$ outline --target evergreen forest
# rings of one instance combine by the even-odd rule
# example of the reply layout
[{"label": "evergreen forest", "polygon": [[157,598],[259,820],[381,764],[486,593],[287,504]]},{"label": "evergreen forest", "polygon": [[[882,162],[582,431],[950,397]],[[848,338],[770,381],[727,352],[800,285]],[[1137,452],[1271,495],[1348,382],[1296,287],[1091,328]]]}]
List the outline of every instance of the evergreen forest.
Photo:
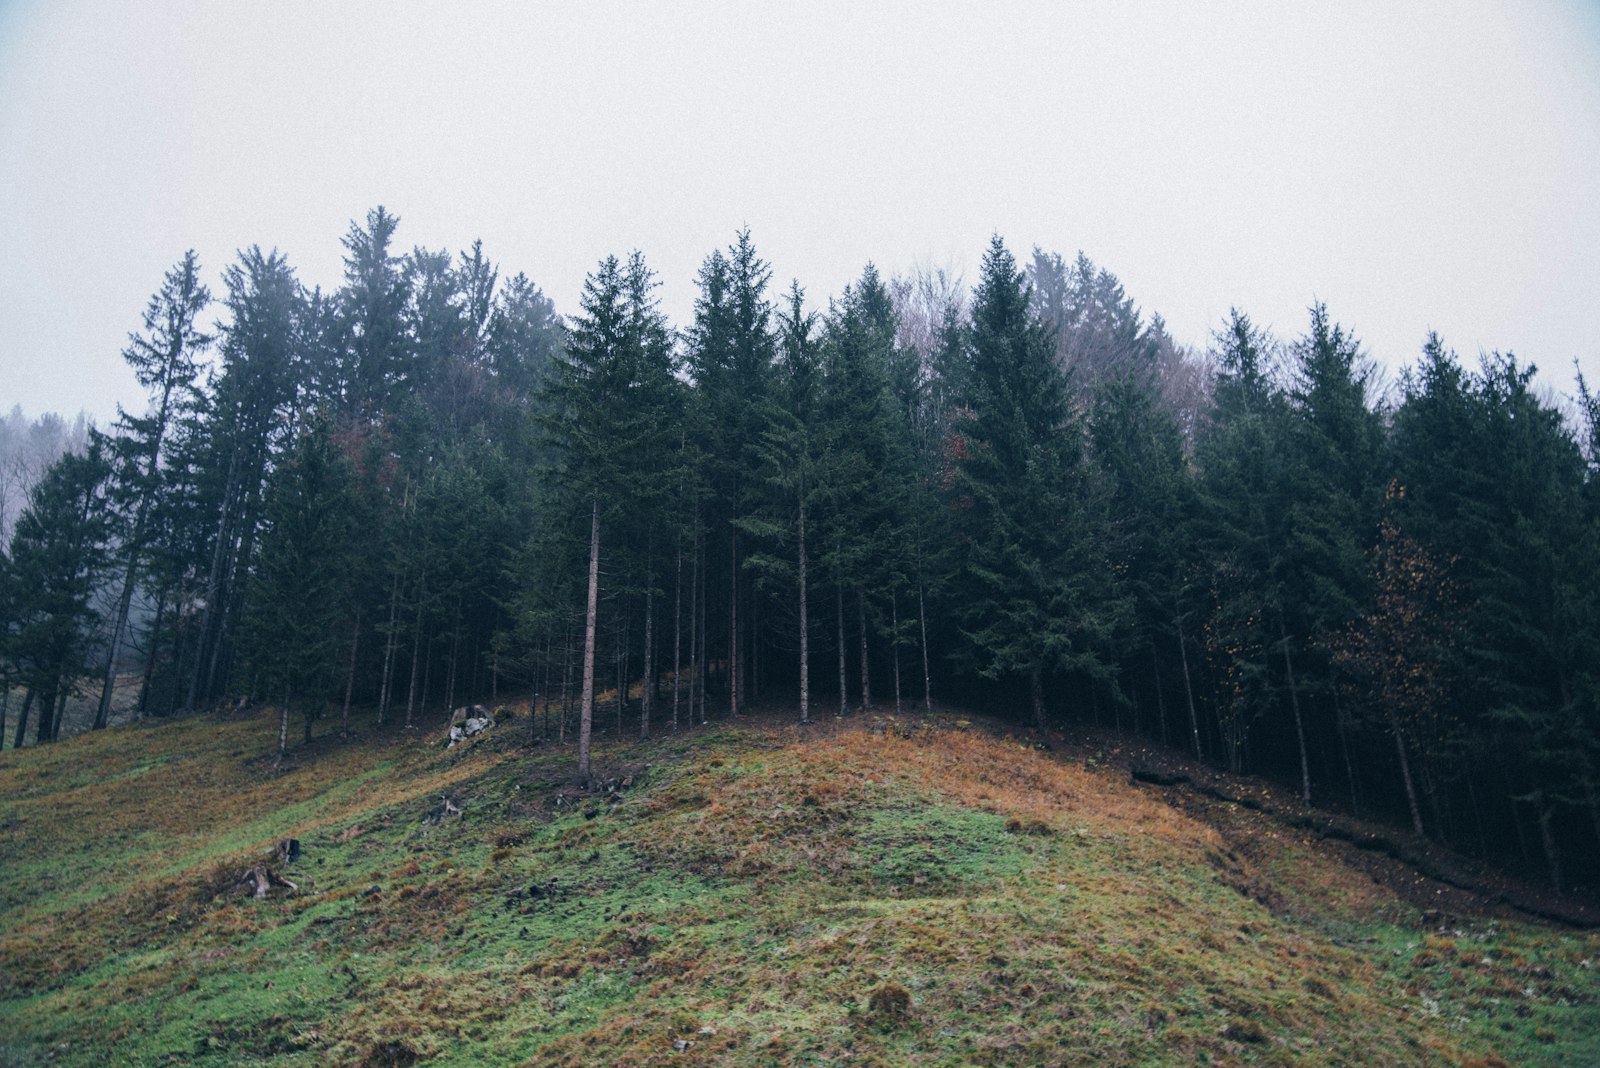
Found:
[{"label": "evergreen forest", "polygon": [[[908,714],[940,702],[1011,718],[1021,727],[1111,732],[1294,787],[1306,803],[1397,823],[1434,842],[1536,875],[1561,894],[1600,877],[1600,401],[1581,378],[1560,398],[1513,354],[1460,355],[1430,335],[1403,372],[1389,377],[1332,309],[1313,303],[1298,334],[1276,337],[1235,309],[1201,352],[1182,347],[1095,262],[991,241],[973,285],[934,270],[888,278],[868,263],[842,292],[822,297],[778,280],[747,230],[703,260],[691,322],[669,322],[643,254],[606,256],[586,278],[579,306],[561,313],[529,277],[504,274],[479,242],[460,252],[401,247],[399,218],[380,207],[348,228],[339,289],[306,288],[282,253],[248,247],[211,288],[193,252],[163,277],[123,352],[145,395],[33,478],[0,555],[0,731],[13,749],[135,717],[175,717],[248,703],[279,710],[278,752],[348,726],[352,706],[397,729],[438,728],[460,707],[531,696],[530,741],[570,748],[573,775],[586,782],[595,734],[649,736],[774,707],[802,722],[836,716]],[[69,698],[90,710],[69,724]]]}]

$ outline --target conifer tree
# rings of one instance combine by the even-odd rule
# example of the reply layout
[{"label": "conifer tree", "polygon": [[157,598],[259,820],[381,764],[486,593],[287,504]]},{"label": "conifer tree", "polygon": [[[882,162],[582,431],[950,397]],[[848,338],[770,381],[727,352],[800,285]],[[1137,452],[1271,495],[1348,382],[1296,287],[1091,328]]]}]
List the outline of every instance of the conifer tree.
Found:
[{"label": "conifer tree", "polygon": [[248,656],[260,692],[279,705],[278,763],[284,758],[291,709],[301,712],[305,742],[311,741],[313,723],[337,689],[339,652],[342,642],[343,597],[353,554],[361,548],[350,525],[349,493],[352,481],[348,463],[338,450],[326,417],[317,417],[273,474],[266,501],[266,517],[258,565],[252,577],[244,630]]},{"label": "conifer tree", "polygon": [[[84,455],[69,453],[60,457],[31,489],[28,504],[18,519],[10,545],[9,591],[15,595],[11,653],[37,713],[36,743],[55,740],[59,736],[61,711],[69,694],[76,691],[94,645],[99,622],[92,600],[107,560],[109,525],[105,495],[111,468],[100,443],[95,441]],[[29,704],[22,706],[13,739],[13,748],[21,748],[27,730]]]},{"label": "conifer tree", "polygon": [[1017,676],[1028,678],[1034,722],[1045,726],[1044,673],[1055,670],[1103,680],[1109,672],[1101,656],[1107,621],[1096,595],[1106,572],[1096,546],[1097,522],[1083,457],[1083,431],[1070,403],[1067,383],[1054,359],[1050,336],[1030,310],[1029,292],[1013,258],[997,236],[985,255],[963,358],[964,404],[955,424],[957,462],[952,485],[966,547],[963,622],[967,660],[985,678]]},{"label": "conifer tree", "polygon": [[707,489],[708,533],[711,542],[708,563],[720,557],[720,573],[726,577],[727,641],[726,669],[730,712],[737,715],[744,704],[749,591],[740,581],[744,549],[738,536],[738,522],[754,510],[758,487],[747,477],[761,439],[776,345],[771,323],[772,309],[765,295],[772,270],[758,255],[749,231],[740,231],[726,254],[714,252],[699,272],[700,293],[695,305],[695,319],[688,338],[688,365],[695,387],[694,435],[704,460],[702,478]]},{"label": "conifer tree", "polygon": [[638,405],[638,394],[651,392],[671,370],[670,336],[651,296],[652,276],[637,252],[625,267],[614,257],[607,257],[585,281],[580,314],[572,320],[567,346],[557,361],[557,376],[552,380],[545,399],[552,444],[559,456],[556,477],[564,508],[588,513],[589,523],[577,777],[582,784],[589,781],[602,537],[603,528],[620,521],[627,511],[636,472],[650,454],[660,455],[670,434],[660,423],[656,407]]},{"label": "conifer tree", "polygon": [[143,334],[133,334],[123,355],[139,382],[150,394],[145,415],[133,416],[119,408],[115,437],[108,444],[116,466],[115,493],[123,519],[119,550],[123,567],[122,584],[110,626],[110,639],[104,680],[93,727],[106,727],[131,605],[150,534],[151,512],[164,488],[162,473],[163,449],[180,414],[192,406],[199,357],[211,340],[196,321],[211,300],[208,289],[200,282],[198,258],[191,249],[168,273],[145,311]]}]

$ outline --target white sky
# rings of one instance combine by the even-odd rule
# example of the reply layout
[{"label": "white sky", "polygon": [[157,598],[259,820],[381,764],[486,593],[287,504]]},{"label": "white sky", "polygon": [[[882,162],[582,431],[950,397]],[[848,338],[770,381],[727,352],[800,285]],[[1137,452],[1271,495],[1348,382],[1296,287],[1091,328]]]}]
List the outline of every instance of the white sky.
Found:
[{"label": "white sky", "polygon": [[1315,298],[1392,367],[1411,361],[1430,327],[1470,360],[1482,349],[1516,350],[1567,391],[1574,358],[1600,380],[1600,3],[1144,3],[532,4],[90,2],[0,0],[0,409],[87,411],[104,421],[118,403],[144,407],[119,354],[163,272],[190,246],[198,251],[214,293],[235,250],[255,243],[284,250],[306,284],[338,285],[345,228],[379,202],[401,217],[400,244],[461,249],[480,236],[505,276],[522,269],[570,312],[585,274],[604,255],[639,248],[662,277],[668,314],[686,324],[699,263],[747,223],[782,289],[795,276],[819,302],[873,261],[890,274],[923,262],[956,267],[971,280],[990,233],[1001,233],[1021,259],[1034,244],[1069,255],[1083,248],[1183,342],[1202,345],[1232,304],[1286,336],[1298,333]]}]

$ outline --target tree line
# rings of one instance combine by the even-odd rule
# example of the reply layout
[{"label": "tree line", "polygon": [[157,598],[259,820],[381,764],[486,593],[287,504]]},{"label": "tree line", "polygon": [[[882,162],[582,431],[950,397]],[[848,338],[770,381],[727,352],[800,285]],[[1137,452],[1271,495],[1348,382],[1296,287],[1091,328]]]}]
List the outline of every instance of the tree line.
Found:
[{"label": "tree line", "polygon": [[333,293],[303,287],[282,254],[251,247],[226,269],[214,299],[191,252],[166,275],[124,353],[148,396],[34,482],[0,562],[0,731],[14,746],[57,738],[68,694],[88,696],[99,728],[120,712],[163,717],[249,697],[280,709],[280,757],[295,714],[308,741],[317,718],[373,706],[378,724],[433,725],[461,703],[533,694],[532,737],[576,745],[579,779],[588,779],[594,731],[651,733],[780,704],[799,718],[930,707],[934,695],[1048,727],[1079,723],[1161,742],[1218,765],[1294,783],[1305,801],[1398,818],[1454,848],[1542,868],[1557,889],[1592,876],[1600,838],[1600,603],[1600,405],[1581,377],[1566,409],[1538,391],[1531,366],[1497,353],[1468,366],[1435,335],[1389,390],[1353,334],[1316,303],[1300,335],[1279,340],[1234,310],[1202,354],[1183,349],[1101,267],[1036,249],[1024,265],[996,237],[972,289],[937,272],[886,279],[870,264],[841,293],[817,302],[797,282],[778,290],[748,231],[703,261],[691,323],[669,323],[642,254],[602,259],[566,320],[525,275],[503,279],[478,242],[462,253],[396,248],[397,218],[379,207],[346,232],[344,283]]}]

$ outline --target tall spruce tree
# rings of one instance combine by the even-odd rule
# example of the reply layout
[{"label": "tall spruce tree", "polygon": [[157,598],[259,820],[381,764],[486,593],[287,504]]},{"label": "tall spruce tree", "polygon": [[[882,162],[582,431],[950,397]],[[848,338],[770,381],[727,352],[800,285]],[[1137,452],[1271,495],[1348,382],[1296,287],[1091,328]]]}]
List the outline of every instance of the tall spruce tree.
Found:
[{"label": "tall spruce tree", "polygon": [[11,652],[28,695],[17,722],[12,748],[20,748],[26,736],[29,704],[37,706],[36,744],[57,739],[66,698],[79,689],[95,645],[100,621],[92,600],[107,561],[110,515],[105,496],[112,467],[97,441],[82,455],[69,453],[59,458],[31,488],[28,504],[17,521],[10,545],[10,592],[15,595]]},{"label": "tall spruce tree", "polygon": [[963,356],[964,403],[954,425],[956,463],[952,487],[966,546],[963,621],[966,660],[984,678],[1021,677],[1028,679],[1034,723],[1045,726],[1044,674],[1048,671],[1087,676],[1093,682],[1108,676],[1102,645],[1108,621],[1099,595],[1105,572],[1098,546],[1098,519],[1083,453],[1083,428],[1071,404],[1067,383],[1054,357],[1052,338],[1030,309],[1029,289],[1011,254],[996,236],[985,255]]},{"label": "tall spruce tree", "polygon": [[609,256],[585,281],[580,314],[572,319],[566,348],[556,362],[557,375],[548,386],[545,399],[551,442],[558,458],[555,473],[562,506],[575,513],[587,512],[589,521],[577,774],[580,783],[589,782],[602,539],[603,530],[625,517],[637,485],[633,479],[649,457],[664,452],[664,438],[671,436],[659,420],[658,402],[641,405],[641,396],[655,391],[671,373],[670,335],[652,297],[652,276],[637,253],[625,265]]},{"label": "tall spruce tree", "polygon": [[701,479],[707,488],[708,563],[715,561],[727,583],[722,590],[727,608],[726,673],[730,712],[736,714],[744,707],[747,661],[750,589],[739,581],[745,552],[738,535],[738,522],[755,510],[759,487],[749,476],[762,437],[776,349],[771,306],[765,294],[772,270],[758,254],[748,229],[740,231],[726,253],[714,252],[701,267],[694,322],[688,337],[688,365],[695,387],[694,433],[703,462]]},{"label": "tall spruce tree", "polygon": [[95,730],[108,725],[114,688],[135,590],[150,537],[151,513],[165,486],[162,471],[163,451],[179,415],[193,405],[199,357],[212,339],[200,329],[197,319],[210,302],[210,293],[200,281],[197,255],[190,249],[168,273],[144,313],[144,333],[132,335],[123,355],[141,386],[150,392],[145,414],[136,417],[120,409],[109,451],[115,465],[114,491],[122,518],[118,551],[123,569],[122,584],[111,621],[106,669],[94,723]]},{"label": "tall spruce tree", "polygon": [[315,417],[272,476],[266,497],[265,520],[258,563],[252,577],[243,629],[247,656],[259,692],[279,705],[278,763],[284,758],[291,709],[301,713],[305,742],[311,741],[312,726],[337,688],[344,600],[353,555],[361,549],[350,523],[353,517],[349,497],[352,481],[348,461],[339,453],[327,417]]}]

